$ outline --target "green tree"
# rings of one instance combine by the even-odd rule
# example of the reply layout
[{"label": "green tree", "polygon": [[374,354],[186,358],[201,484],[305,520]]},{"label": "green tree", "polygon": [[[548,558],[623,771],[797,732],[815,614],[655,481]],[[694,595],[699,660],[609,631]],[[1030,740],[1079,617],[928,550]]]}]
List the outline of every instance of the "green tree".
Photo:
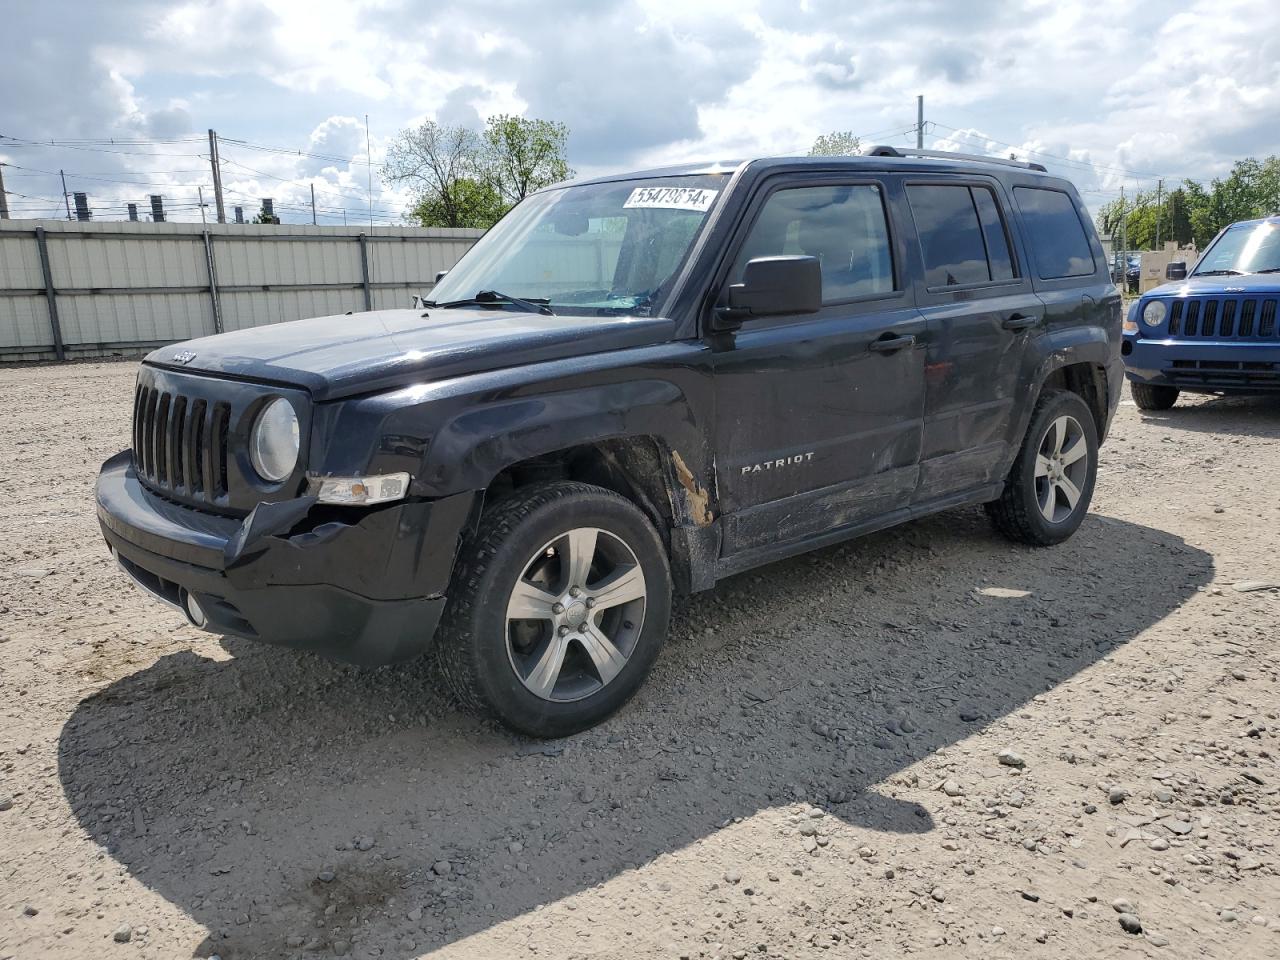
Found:
[{"label": "green tree", "polygon": [[388,181],[409,186],[415,199],[406,217],[425,226],[488,228],[528,193],[574,175],[565,158],[568,129],[561,123],[498,114],[488,119],[483,135],[463,126],[442,125],[429,120],[414,128],[403,129],[390,144],[382,174]]},{"label": "green tree", "polygon": [[278,215],[269,215],[264,205],[250,222],[254,224],[274,224],[279,225],[281,221]]},{"label": "green tree", "polygon": [[447,210],[440,196],[425,194],[421,195],[408,214],[408,218],[425,227],[462,227],[486,229],[498,220],[508,208],[492,184],[486,181],[465,178],[457,180],[451,192],[452,206]]},{"label": "green tree", "polygon": [[484,148],[481,163],[484,176],[507,205],[515,205],[529,193],[572,177],[574,172],[566,161],[568,129],[563,123],[504,114],[488,117],[483,135]]},{"label": "green tree", "polygon": [[809,152],[809,156],[853,156],[861,153],[861,143],[859,138],[850,131],[833,131],[822,135],[815,140]]},{"label": "green tree", "polygon": [[481,142],[475,132],[463,126],[442,125],[428,119],[417,127],[403,129],[390,144],[382,171],[383,177],[391,182],[408,185],[415,195],[415,204],[409,215],[425,204],[434,222],[423,225],[451,227],[467,226],[469,217],[474,210],[475,182],[483,179],[480,168]]}]

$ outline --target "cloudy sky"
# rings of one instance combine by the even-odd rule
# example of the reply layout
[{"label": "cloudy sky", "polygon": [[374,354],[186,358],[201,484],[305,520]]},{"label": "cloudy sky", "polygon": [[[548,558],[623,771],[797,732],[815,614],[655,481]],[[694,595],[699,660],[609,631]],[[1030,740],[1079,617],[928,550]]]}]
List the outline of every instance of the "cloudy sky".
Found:
[{"label": "cloudy sky", "polygon": [[570,127],[570,163],[582,174],[680,161],[806,152],[819,133],[847,129],[871,142],[914,144],[915,95],[925,95],[928,146],[1034,159],[1072,178],[1095,209],[1118,193],[1222,174],[1236,158],[1280,153],[1280,3],[1270,0],[1052,2],[779,0],[541,0],[537,2],[374,0],[3,0],[8,41],[0,61],[0,136],[0,156],[13,210],[23,216],[56,214],[63,205],[57,170],[66,170],[69,191],[86,190],[98,218],[122,218],[126,201],[164,193],[173,219],[198,220],[197,187],[211,195],[206,130],[220,133],[227,201],[256,211],[259,197],[274,197],[286,222],[308,221],[311,184],[324,222],[368,219],[366,113],[372,138],[374,219],[397,223],[408,199],[375,174],[386,144],[399,128],[428,119],[478,125],[492,113],[509,112],[562,121]]}]

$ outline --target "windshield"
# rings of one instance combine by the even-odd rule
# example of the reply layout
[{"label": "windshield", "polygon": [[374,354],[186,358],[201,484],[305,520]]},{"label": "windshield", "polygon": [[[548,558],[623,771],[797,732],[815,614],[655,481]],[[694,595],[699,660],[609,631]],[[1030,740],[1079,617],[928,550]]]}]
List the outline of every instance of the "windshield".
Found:
[{"label": "windshield", "polygon": [[590,315],[624,313],[649,314],[667,293],[667,288],[727,182],[728,174],[718,174],[631,180],[566,187],[530,195],[479,240],[433,289],[431,302],[441,305],[480,298],[482,302],[509,302],[513,298],[547,304],[554,313]]},{"label": "windshield", "polygon": [[1197,265],[1192,275],[1239,274],[1280,271],[1280,224],[1271,221],[1230,227],[1211,247]]}]

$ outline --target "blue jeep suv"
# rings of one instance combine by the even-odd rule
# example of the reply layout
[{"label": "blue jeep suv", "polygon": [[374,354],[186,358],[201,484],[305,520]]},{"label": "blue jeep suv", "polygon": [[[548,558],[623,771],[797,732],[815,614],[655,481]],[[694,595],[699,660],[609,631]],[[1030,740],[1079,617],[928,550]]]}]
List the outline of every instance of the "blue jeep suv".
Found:
[{"label": "blue jeep suv", "polygon": [[1280,220],[1280,216],[1235,223],[1220,232],[1188,276],[1184,263],[1170,263],[1165,276],[1172,281],[1149,292],[1131,307],[1123,329],[1122,354],[1135,403],[1144,410],[1161,410],[1173,407],[1181,391],[1216,394],[1250,394],[1280,392],[1280,331],[1277,327],[1277,305],[1280,300]]}]

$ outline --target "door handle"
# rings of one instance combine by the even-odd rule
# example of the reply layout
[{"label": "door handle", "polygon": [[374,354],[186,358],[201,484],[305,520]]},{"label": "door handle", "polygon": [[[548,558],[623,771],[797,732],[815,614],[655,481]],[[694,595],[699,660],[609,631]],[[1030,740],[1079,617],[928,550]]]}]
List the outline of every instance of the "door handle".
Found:
[{"label": "door handle", "polygon": [[883,337],[869,343],[869,350],[878,353],[892,353],[914,345],[916,341],[914,334],[895,337]]},{"label": "door handle", "polygon": [[1011,331],[1021,331],[1036,325],[1038,318],[1021,314],[1015,313],[1004,320],[1001,325],[1003,329]]}]

